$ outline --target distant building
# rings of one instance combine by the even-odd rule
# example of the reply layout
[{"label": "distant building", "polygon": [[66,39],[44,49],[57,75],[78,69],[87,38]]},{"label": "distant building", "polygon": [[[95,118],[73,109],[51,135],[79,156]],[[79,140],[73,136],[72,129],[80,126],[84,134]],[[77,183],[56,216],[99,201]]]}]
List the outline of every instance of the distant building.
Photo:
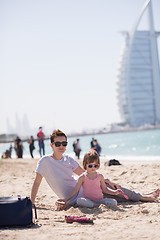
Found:
[{"label": "distant building", "polygon": [[[128,124],[132,127],[137,127],[145,125],[160,125],[160,75],[158,55],[157,38],[160,32],[155,32],[154,27],[152,9],[152,5],[151,0],[147,0],[142,10],[132,31],[130,32],[123,32],[126,38],[125,45],[120,60],[118,71],[118,103],[121,116],[123,121]],[[148,30],[143,31],[137,30],[145,11],[147,11],[148,21]]]},{"label": "distant building", "polygon": [[3,143],[14,142],[15,138],[16,140],[17,134],[1,134],[0,137],[0,143]]}]

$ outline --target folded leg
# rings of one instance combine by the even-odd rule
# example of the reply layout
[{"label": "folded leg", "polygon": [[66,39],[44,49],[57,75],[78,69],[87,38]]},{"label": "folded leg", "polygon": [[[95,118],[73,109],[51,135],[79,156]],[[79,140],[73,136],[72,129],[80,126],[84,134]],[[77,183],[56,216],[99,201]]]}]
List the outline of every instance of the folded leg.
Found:
[{"label": "folded leg", "polygon": [[89,199],[81,197],[82,198],[78,198],[77,201],[77,205],[83,207],[93,208],[95,206],[95,202]]}]

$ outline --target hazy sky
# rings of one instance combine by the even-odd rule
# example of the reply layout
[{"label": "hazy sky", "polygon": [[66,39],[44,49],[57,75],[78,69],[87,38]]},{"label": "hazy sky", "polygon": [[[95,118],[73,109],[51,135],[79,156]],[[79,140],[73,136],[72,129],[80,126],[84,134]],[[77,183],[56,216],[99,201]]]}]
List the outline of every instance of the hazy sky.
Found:
[{"label": "hazy sky", "polygon": [[[44,127],[44,131],[50,131],[55,128],[59,128],[67,133],[92,128],[103,128],[109,123],[115,123],[121,121],[118,110],[116,95],[116,77],[118,61],[124,41],[124,37],[119,32],[122,30],[130,30],[133,26],[146,0],[0,0],[0,79],[1,83],[0,102],[1,115],[0,120],[0,134],[8,132],[6,121],[9,120],[11,126],[15,129],[16,121],[16,115],[21,121],[25,114],[29,121],[30,128],[38,129],[40,125]],[[153,8],[154,14],[155,30],[160,31],[160,0],[153,0]]]}]

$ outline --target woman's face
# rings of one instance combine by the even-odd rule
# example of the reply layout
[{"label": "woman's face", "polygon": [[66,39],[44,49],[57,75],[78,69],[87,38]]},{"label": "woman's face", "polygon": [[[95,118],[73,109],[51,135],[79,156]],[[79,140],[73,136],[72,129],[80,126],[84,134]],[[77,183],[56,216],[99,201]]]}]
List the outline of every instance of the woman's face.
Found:
[{"label": "woman's face", "polygon": [[53,143],[50,144],[55,154],[56,153],[63,154],[66,150],[67,142],[65,137],[63,136],[59,136],[55,138]]}]

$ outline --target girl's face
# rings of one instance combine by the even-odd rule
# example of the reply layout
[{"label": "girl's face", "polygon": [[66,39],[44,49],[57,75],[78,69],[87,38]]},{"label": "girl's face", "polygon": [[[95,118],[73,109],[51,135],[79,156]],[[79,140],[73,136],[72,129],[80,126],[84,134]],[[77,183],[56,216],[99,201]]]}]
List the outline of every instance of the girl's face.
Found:
[{"label": "girl's face", "polygon": [[89,163],[86,165],[86,169],[88,173],[92,173],[97,172],[95,171],[99,168],[99,164],[95,161],[93,163]]}]

